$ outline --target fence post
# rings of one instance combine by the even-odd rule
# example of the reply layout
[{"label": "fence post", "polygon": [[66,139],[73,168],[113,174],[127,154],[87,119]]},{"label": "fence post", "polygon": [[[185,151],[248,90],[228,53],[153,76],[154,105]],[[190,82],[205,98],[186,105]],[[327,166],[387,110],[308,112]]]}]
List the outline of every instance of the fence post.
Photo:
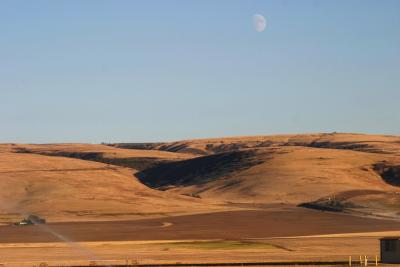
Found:
[{"label": "fence post", "polygon": [[352,266],[352,258],[353,257],[349,256],[349,266]]},{"label": "fence post", "polygon": [[364,262],[365,266],[368,266],[368,259],[366,255],[365,258]]},{"label": "fence post", "polygon": [[379,256],[375,255],[375,266],[378,266],[378,257]]}]

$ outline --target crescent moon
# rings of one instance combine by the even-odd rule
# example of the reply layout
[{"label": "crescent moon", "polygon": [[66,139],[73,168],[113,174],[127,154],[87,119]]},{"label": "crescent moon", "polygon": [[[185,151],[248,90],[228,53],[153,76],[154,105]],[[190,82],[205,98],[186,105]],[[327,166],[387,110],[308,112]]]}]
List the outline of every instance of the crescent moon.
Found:
[{"label": "crescent moon", "polygon": [[255,14],[254,16],[253,14],[253,21],[254,27],[257,32],[263,32],[265,30],[266,26],[266,21],[265,17],[259,14]]}]

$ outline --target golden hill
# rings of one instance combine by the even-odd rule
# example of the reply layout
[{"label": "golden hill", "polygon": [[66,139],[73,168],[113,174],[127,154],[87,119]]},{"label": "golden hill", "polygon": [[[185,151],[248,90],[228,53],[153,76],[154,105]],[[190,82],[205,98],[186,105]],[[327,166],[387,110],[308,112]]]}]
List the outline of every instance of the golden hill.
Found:
[{"label": "golden hill", "polygon": [[322,209],[397,217],[400,204],[400,138],[395,136],[344,134],[331,134],[287,135],[203,139],[164,143],[95,145],[87,144],[53,144],[41,145],[7,144],[0,145],[0,187],[8,189],[0,191],[0,221],[13,220],[22,213],[36,213],[52,220],[109,220],[173,214],[205,212],[228,209],[258,208],[263,205],[280,203]]},{"label": "golden hill", "polygon": [[0,222],[14,221],[27,214],[38,214],[45,217],[51,221],[76,220],[108,220],[162,216],[185,212],[190,208],[193,212],[214,209],[209,204],[205,205],[197,199],[154,190],[147,187],[138,181],[134,176],[135,170],[118,166],[83,160],[61,157],[47,156],[28,153],[12,153],[3,151],[0,155],[0,211]]},{"label": "golden hill", "polygon": [[397,216],[397,210],[400,206],[400,197],[398,193],[400,184],[400,137],[346,134],[314,134],[312,135],[292,135],[207,139],[158,144],[152,148],[176,152],[195,151],[205,156],[178,162],[162,164],[142,171],[136,174],[141,181],[154,188],[211,199],[217,199],[232,203],[287,203],[331,210],[354,210],[358,212]]}]

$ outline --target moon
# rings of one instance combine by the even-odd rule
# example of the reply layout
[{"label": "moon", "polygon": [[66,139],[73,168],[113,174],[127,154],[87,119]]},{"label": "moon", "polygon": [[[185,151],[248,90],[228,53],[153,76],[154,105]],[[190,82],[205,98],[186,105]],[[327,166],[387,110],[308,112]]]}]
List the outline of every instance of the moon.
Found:
[{"label": "moon", "polygon": [[254,16],[253,14],[253,21],[254,27],[257,32],[263,32],[265,30],[266,26],[266,21],[265,17],[259,14],[255,14]]}]

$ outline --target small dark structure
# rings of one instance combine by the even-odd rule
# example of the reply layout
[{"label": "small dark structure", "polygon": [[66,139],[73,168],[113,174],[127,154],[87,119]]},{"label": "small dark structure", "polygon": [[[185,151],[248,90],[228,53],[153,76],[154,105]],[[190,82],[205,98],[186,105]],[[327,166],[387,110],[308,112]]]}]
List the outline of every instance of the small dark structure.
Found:
[{"label": "small dark structure", "polygon": [[25,218],[19,222],[15,223],[15,225],[21,226],[30,225],[45,224],[46,222],[46,220],[36,215],[30,215],[26,218]]},{"label": "small dark structure", "polygon": [[380,243],[381,261],[383,263],[400,263],[400,237],[385,237],[380,239]]}]

